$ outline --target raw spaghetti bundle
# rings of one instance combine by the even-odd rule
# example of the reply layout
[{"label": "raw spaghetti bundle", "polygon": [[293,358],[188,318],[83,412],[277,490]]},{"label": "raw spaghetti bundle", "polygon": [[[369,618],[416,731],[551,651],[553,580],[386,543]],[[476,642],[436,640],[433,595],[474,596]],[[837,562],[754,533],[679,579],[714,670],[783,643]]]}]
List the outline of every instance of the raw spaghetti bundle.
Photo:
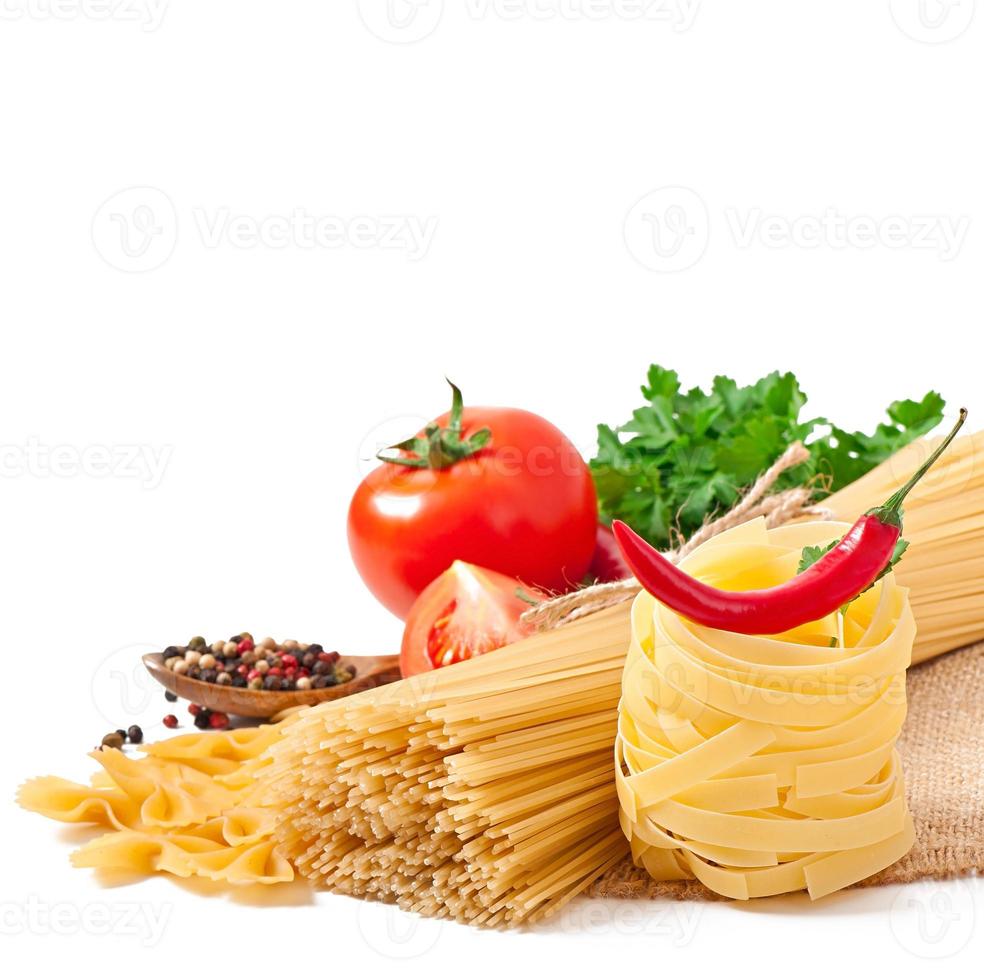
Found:
[{"label": "raw spaghetti bundle", "polygon": [[[916,628],[905,593],[888,574],[843,610],[773,637],[752,636],[698,626],[641,592],[632,609],[632,637],[624,673],[615,756],[621,827],[631,843],[633,860],[657,880],[695,878],[718,893],[738,900],[805,889],[816,899],[880,871],[907,853],[915,837],[905,805],[901,765],[895,745],[905,714],[905,674]],[[729,591],[771,587],[794,576],[803,546],[825,544],[842,536],[848,526],[821,522],[768,531],[759,519],[718,535],[680,563],[689,574]]]},{"label": "raw spaghetti bundle", "polygon": [[574,632],[563,630],[526,640],[496,653],[307,710],[286,726],[263,777],[265,803],[281,812],[277,838],[297,869],[318,884],[340,892],[395,902],[406,909],[478,924],[497,925],[542,917],[573,897],[624,856],[627,847],[617,824],[611,753],[616,731],[616,707],[626,642],[619,611],[600,614]]}]

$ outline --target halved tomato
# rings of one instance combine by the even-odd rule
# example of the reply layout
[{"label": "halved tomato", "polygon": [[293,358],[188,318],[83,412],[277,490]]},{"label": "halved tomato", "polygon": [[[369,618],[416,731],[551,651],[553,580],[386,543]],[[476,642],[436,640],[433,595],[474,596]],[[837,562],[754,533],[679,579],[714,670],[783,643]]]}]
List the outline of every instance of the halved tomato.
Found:
[{"label": "halved tomato", "polygon": [[497,572],[461,561],[454,561],[452,565],[425,588],[414,603],[407,618],[401,650],[400,663],[402,674],[406,677],[482,655],[527,636],[532,631],[518,620],[530,604],[517,594],[518,590],[536,600],[546,598],[541,592],[522,586],[518,580]]}]

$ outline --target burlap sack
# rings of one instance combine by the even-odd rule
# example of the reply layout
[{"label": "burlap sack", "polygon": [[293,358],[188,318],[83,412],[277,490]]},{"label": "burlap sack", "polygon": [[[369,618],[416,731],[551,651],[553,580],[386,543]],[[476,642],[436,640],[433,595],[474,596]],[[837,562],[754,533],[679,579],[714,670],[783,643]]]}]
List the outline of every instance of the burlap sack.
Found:
[{"label": "burlap sack", "polygon": [[[904,769],[907,797],[916,828],[916,842],[905,859],[865,881],[861,885],[902,883],[924,878],[949,876],[984,871],[984,643],[979,643],[910,669],[907,682],[908,714],[899,743]],[[621,898],[720,898],[697,882],[655,882],[642,870],[635,868],[628,857],[594,884],[588,894]]]}]

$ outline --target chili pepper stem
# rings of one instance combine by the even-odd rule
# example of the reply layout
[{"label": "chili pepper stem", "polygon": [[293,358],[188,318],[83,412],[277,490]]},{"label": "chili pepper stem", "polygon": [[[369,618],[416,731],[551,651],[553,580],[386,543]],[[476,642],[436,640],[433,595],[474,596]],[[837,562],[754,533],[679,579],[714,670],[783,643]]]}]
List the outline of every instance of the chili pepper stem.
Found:
[{"label": "chili pepper stem", "polygon": [[901,527],[902,503],[907,495],[939,458],[951,443],[966,420],[967,414],[966,408],[961,408],[959,412],[959,418],[950,432],[924,463],[917,470],[904,485],[897,490],[883,505],[866,512],[887,524]]}]

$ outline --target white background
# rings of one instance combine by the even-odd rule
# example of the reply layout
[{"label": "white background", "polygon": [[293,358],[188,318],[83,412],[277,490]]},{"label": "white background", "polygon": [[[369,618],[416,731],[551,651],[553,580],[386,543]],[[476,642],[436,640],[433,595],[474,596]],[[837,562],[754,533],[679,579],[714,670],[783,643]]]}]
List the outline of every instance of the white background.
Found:
[{"label": "white background", "polygon": [[[984,25],[971,0],[790,3],[651,4],[601,0],[360,2],[0,0],[0,323],[2,334],[0,529],[5,668],[0,949],[16,971],[143,977],[297,971],[316,976],[571,973],[594,978],[618,970],[796,971],[920,969],[923,956],[963,971],[984,952],[984,893],[972,883],[847,893],[814,906],[800,897],[746,907],[580,903],[552,927],[506,935],[420,921],[302,888],[237,892],[168,880],[106,884],[67,865],[74,834],[14,809],[18,782],[35,773],[87,774],[86,752],[108,728],[162,717],[166,704],[131,672],[135,654],[199,633],[292,635],[358,654],[396,650],[400,625],[368,596],[347,558],[344,509],[373,446],[446,408],[446,373],[472,403],[515,404],[547,415],[590,454],[596,422],[627,419],[650,361],[678,368],[688,385],[725,371],[747,382],[776,367],[797,372],[815,410],[848,425],[873,426],[890,400],[936,388],[980,417],[981,262],[984,257],[980,95],[984,78]],[[98,925],[105,909],[135,911],[138,929],[165,916],[157,945]],[[89,920],[80,931],[49,921],[54,908]],[[136,451],[145,463],[134,472],[121,458]]]}]

